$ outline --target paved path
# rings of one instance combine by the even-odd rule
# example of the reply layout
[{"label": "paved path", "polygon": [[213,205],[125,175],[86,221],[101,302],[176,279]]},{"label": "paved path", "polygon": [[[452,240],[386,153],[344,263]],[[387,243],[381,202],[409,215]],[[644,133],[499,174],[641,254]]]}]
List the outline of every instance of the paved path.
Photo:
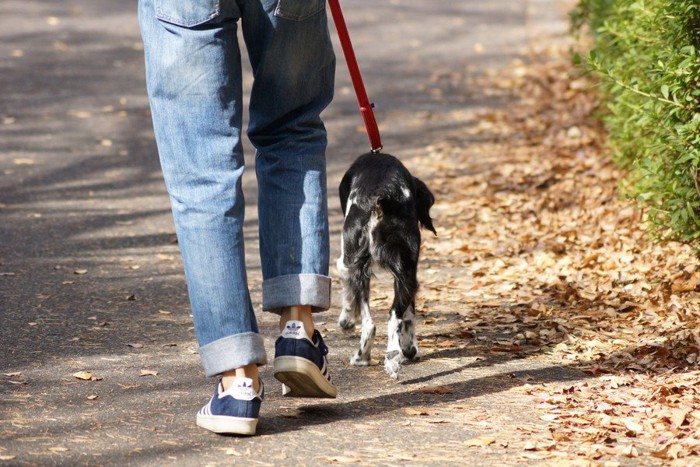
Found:
[{"label": "paved path", "polygon": [[[283,400],[268,367],[262,374],[269,389],[257,438],[217,437],[194,427],[194,414],[209,396],[213,385],[203,378],[196,352],[181,269],[148,114],[135,0],[3,0],[0,4],[0,270],[0,464],[215,465],[242,462],[280,465],[316,463],[413,464],[500,464],[513,462],[504,446],[466,452],[462,441],[491,432],[496,424],[517,425],[530,417],[528,401],[512,397],[508,390],[528,378],[555,381],[580,377],[577,373],[542,360],[483,359],[467,349],[443,349],[429,354],[423,362],[406,367],[399,383],[386,378],[379,365],[359,370],[345,364],[357,339],[335,331],[336,307],[318,318],[332,348],[332,369],[342,395],[333,402]],[[376,102],[385,148],[407,160],[461,128],[465,114],[509,103],[490,97],[487,89],[471,89],[464,78],[506,65],[535,39],[562,32],[566,15],[555,0],[480,1],[346,0],[345,13],[371,98]],[[330,133],[329,166],[334,257],[340,224],[340,213],[334,190],[344,170],[367,145],[343,60],[339,55],[337,98],[325,114]],[[256,251],[254,176],[245,181],[250,203],[247,223],[250,251]],[[256,253],[249,258],[254,299],[259,303],[259,274]],[[261,325],[272,356],[275,320],[261,315]],[[71,375],[80,371],[90,372],[94,381],[82,381]]]}]

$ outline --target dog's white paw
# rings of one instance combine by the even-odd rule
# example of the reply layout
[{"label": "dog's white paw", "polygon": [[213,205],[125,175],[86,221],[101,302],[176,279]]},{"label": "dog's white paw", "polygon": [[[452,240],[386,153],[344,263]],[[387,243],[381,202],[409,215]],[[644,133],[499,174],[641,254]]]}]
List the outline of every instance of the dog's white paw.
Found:
[{"label": "dog's white paw", "polygon": [[350,332],[355,330],[357,319],[352,311],[343,309],[338,319],[338,325],[343,331]]},{"label": "dog's white paw", "polygon": [[354,321],[338,321],[338,326],[343,332],[347,333],[351,333],[355,331],[356,327],[356,322]]},{"label": "dog's white paw", "polygon": [[393,351],[387,353],[384,364],[386,373],[394,379],[398,379],[398,375],[403,357],[400,351]]},{"label": "dog's white paw", "polygon": [[353,320],[342,320],[344,321],[339,320],[338,322],[338,326],[341,330],[343,332],[347,334],[355,333],[356,329],[356,325],[357,323]]},{"label": "dog's white paw", "polygon": [[358,351],[350,360],[350,364],[354,366],[369,366],[370,364],[370,357],[367,353],[367,355],[361,355]]},{"label": "dog's white paw", "polygon": [[415,354],[414,355],[410,360],[414,362],[419,361],[421,358],[422,354],[421,350],[418,346],[414,346],[415,350]]},{"label": "dog's white paw", "polygon": [[402,351],[403,355],[406,360],[413,361],[418,361],[420,358],[420,350],[417,346],[413,345],[409,346],[408,350]]}]

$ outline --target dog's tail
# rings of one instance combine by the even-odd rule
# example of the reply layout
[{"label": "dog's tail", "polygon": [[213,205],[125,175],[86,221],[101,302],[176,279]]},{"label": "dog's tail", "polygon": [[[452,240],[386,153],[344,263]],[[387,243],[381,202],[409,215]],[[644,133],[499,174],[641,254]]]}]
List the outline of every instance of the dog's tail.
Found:
[{"label": "dog's tail", "polygon": [[[415,205],[415,214],[421,226],[429,230],[435,235],[437,235],[429,212],[435,200],[433,195],[425,184],[420,179],[413,177],[414,181]],[[373,215],[377,219],[381,219],[384,214],[399,214],[407,209],[407,205],[403,202],[395,199],[394,194],[390,192],[380,192],[374,198],[372,204]]]},{"label": "dog's tail", "polygon": [[414,181],[416,189],[416,211],[417,217],[421,225],[430,231],[435,235],[438,235],[433,225],[432,219],[429,213],[430,209],[435,201],[434,195],[430,191],[426,185],[418,178],[414,177]]}]

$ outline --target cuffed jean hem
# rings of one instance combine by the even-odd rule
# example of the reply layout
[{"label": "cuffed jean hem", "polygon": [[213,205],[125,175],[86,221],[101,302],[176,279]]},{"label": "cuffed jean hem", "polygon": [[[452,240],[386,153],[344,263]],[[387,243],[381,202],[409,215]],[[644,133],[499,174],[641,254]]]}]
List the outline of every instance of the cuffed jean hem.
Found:
[{"label": "cuffed jean hem", "polygon": [[329,309],[331,300],[331,277],[315,274],[294,274],[281,276],[265,280],[262,285],[263,301],[263,311],[281,314],[282,308],[299,305],[310,305],[313,312],[321,312]]},{"label": "cuffed jean hem", "polygon": [[251,364],[263,365],[267,363],[267,358],[264,345],[264,340],[260,334],[252,332],[246,332],[225,337],[205,345],[199,348],[199,352],[206,376],[209,377],[218,375],[225,372]]}]

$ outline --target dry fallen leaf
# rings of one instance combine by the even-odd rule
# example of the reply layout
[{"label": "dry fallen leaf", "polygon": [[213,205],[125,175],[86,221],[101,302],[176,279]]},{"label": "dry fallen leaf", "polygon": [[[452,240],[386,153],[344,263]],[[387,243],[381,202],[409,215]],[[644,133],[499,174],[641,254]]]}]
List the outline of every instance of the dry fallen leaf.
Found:
[{"label": "dry fallen leaf", "polygon": [[496,438],[487,436],[481,436],[474,438],[470,439],[464,442],[465,445],[470,447],[487,446],[493,444],[496,440]]},{"label": "dry fallen leaf", "polygon": [[700,283],[700,273],[696,272],[686,279],[681,278],[677,280],[672,283],[671,288],[672,293],[682,293],[694,291]]},{"label": "dry fallen leaf", "polygon": [[90,111],[82,110],[68,110],[67,114],[73,117],[80,119],[87,119],[92,117],[92,113]]},{"label": "dry fallen leaf", "polygon": [[621,454],[627,457],[635,458],[639,457],[639,454],[637,450],[634,445],[627,445],[629,446],[624,446],[621,450]]},{"label": "dry fallen leaf", "polygon": [[89,371],[80,371],[73,374],[71,375],[74,377],[80,380],[91,381],[97,381],[102,380],[102,378],[94,375],[94,374]]},{"label": "dry fallen leaf", "polygon": [[671,410],[670,418],[671,424],[673,428],[677,428],[681,427],[690,413],[691,413],[691,409],[687,408],[680,408]]},{"label": "dry fallen leaf", "polygon": [[537,444],[533,441],[529,440],[531,441],[527,441],[523,447],[524,450],[528,451],[532,451],[537,450]]},{"label": "dry fallen leaf", "polygon": [[158,375],[158,371],[151,370],[145,369],[141,369],[140,372],[140,376],[156,376]]},{"label": "dry fallen leaf", "polygon": [[623,419],[622,421],[627,429],[633,432],[638,433],[642,432],[644,429],[643,425],[640,424],[633,420],[629,419]]}]

